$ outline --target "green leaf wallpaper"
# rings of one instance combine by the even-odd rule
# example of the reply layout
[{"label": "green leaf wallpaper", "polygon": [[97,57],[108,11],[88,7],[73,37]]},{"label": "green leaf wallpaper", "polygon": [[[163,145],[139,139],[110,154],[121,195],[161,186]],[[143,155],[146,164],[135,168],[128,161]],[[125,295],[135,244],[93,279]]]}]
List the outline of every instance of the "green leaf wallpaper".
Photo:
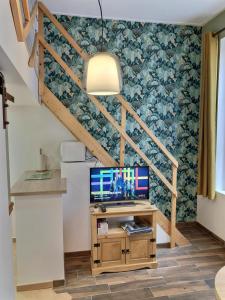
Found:
[{"label": "green leaf wallpaper", "polygon": [[[120,59],[123,75],[123,88],[122,93],[142,119],[179,162],[178,183],[177,221],[190,221],[195,219],[197,202],[196,191],[197,161],[198,132],[199,122],[200,65],[201,49],[201,27],[196,27],[121,21],[105,20],[104,25],[104,40],[105,50],[115,53]],[[119,146],[120,136],[88,99],[86,95],[81,91],[76,86],[48,53],[45,54],[46,83],[51,90],[83,125],[115,159],[119,161]],[[99,19],[72,17],[60,15],[56,17],[85,51],[91,54],[100,50],[101,23]],[[128,114],[126,130],[135,142],[169,180],[171,177],[171,165],[140,127]],[[45,22],[45,36],[47,40],[79,77],[82,78],[83,62],[50,21],[46,17]],[[156,204],[166,215],[170,216],[171,194],[151,171],[150,192],[151,202]],[[112,115],[120,122],[120,106],[116,97],[100,97],[101,101]],[[125,161],[127,165],[144,164],[139,157],[127,144]]]}]

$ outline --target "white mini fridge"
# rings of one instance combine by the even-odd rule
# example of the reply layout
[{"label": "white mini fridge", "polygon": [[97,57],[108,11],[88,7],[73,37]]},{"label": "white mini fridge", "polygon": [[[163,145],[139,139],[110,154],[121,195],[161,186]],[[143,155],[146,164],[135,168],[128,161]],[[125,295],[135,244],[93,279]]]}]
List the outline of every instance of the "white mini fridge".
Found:
[{"label": "white mini fridge", "polygon": [[90,168],[95,167],[96,165],[96,161],[86,161],[82,162],[71,162],[61,163],[61,176],[67,178],[67,193],[63,195],[63,205],[64,213],[63,217],[64,239],[64,252],[69,252],[86,251],[91,249],[90,221],[89,213],[90,197]]},{"label": "white mini fridge", "polygon": [[64,252],[71,252],[86,251],[91,249],[90,220],[89,212],[90,200],[90,168],[100,166],[100,163],[95,158],[87,160],[85,160],[86,152],[85,146],[80,142],[68,141],[61,144],[61,177],[67,178],[67,193],[63,195],[63,218],[64,248]]}]

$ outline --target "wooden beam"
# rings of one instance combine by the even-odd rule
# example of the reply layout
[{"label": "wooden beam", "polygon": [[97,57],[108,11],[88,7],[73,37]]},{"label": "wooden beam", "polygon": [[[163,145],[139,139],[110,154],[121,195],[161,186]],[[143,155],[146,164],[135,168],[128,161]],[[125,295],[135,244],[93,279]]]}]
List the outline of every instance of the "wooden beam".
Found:
[{"label": "wooden beam", "polygon": [[38,43],[38,33],[35,33],[35,35],[32,49],[30,57],[28,62],[28,66],[33,68],[35,65],[36,54]]},{"label": "wooden beam", "polygon": [[[164,214],[160,211],[158,211],[157,216],[157,222],[164,231],[169,235],[170,235],[171,225],[171,223]],[[190,245],[190,244],[189,240],[184,237],[179,230],[175,227],[174,240],[176,245],[181,246],[185,246]]]},{"label": "wooden beam", "polygon": [[25,20],[26,23],[30,21],[30,12],[29,7],[28,0],[22,0],[23,11]]},{"label": "wooden beam", "polygon": [[[117,130],[123,137],[130,145],[139,155],[148,165],[167,187],[172,193],[176,195],[176,191],[171,184],[166,178],[158,169],[147,157],[141,150],[126,133],[122,128],[106,109],[98,100],[95,96],[89,95],[88,96],[89,98],[95,105],[99,110],[105,117]],[[48,51],[71,78],[78,86],[81,90],[82,88],[82,84],[80,80],[68,66],[61,58],[56,52],[43,38],[44,37],[39,36],[39,40],[43,47]]]},{"label": "wooden beam", "polygon": [[57,98],[43,83],[43,93],[42,100],[43,104],[49,108],[49,109],[60,121],[77,139],[86,145],[88,149],[98,160],[102,162],[104,166],[118,166],[117,162],[109,155],[107,151],[103,149],[103,148],[92,136],[79,122],[69,111]]},{"label": "wooden beam", "polygon": [[88,56],[83,49],[80,48],[73,38],[67,31],[58,21],[52,14],[48,9],[43,3],[39,2],[39,8],[45,16],[46,15],[49,19],[55,26],[59,31],[67,40],[80,56],[85,60],[89,59],[88,58]]},{"label": "wooden beam", "polygon": [[43,86],[45,74],[44,65],[44,48],[42,44],[40,43],[39,42],[39,37],[44,37],[44,32],[43,17],[43,13],[39,8],[38,15],[38,43],[39,61],[39,74],[38,78],[39,82],[39,101],[41,102],[42,97],[43,93]]},{"label": "wooden beam", "polygon": [[[177,196],[173,194],[172,193],[171,208],[171,222],[170,235],[171,239],[170,244],[171,248],[175,247],[175,239],[176,221],[176,208]],[[177,169],[173,164],[172,169],[172,184],[175,189],[176,189],[177,185]]]},{"label": "wooden beam", "polygon": [[37,0],[32,10],[31,15],[30,21],[26,23],[25,28],[24,26],[23,40],[25,41],[34,23],[35,19],[35,17],[37,16],[38,4],[38,3]]},{"label": "wooden beam", "polygon": [[[120,141],[120,165],[123,166],[124,166],[125,152],[125,140],[123,136],[121,136]],[[122,105],[121,107],[121,126],[124,131],[126,131],[126,110]]]},{"label": "wooden beam", "polygon": [[10,4],[13,17],[15,29],[16,30],[17,40],[20,42],[24,41],[23,34],[23,21],[20,4],[20,0],[10,0]]}]

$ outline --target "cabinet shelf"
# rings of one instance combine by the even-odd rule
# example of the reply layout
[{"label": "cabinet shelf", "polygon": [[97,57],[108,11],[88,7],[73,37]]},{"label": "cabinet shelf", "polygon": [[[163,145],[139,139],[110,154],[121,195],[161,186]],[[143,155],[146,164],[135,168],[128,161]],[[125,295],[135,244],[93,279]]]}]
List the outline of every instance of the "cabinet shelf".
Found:
[{"label": "cabinet shelf", "polygon": [[127,238],[125,237],[136,236],[147,236],[145,237],[149,236],[151,239],[151,237],[153,234],[153,232],[147,233],[138,234],[132,235],[128,235],[128,233],[120,227],[111,227],[110,229],[109,227],[108,234],[104,235],[97,235],[97,239],[115,238],[123,237]]}]

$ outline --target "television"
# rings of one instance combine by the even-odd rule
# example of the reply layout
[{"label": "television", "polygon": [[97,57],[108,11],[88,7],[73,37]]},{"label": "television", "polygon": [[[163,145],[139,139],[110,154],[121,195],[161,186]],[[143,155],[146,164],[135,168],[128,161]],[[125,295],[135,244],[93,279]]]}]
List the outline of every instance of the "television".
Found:
[{"label": "television", "polygon": [[136,166],[132,167],[106,167],[90,168],[90,202],[92,203],[111,202],[137,200],[147,200],[149,197],[149,167],[145,166]]}]

